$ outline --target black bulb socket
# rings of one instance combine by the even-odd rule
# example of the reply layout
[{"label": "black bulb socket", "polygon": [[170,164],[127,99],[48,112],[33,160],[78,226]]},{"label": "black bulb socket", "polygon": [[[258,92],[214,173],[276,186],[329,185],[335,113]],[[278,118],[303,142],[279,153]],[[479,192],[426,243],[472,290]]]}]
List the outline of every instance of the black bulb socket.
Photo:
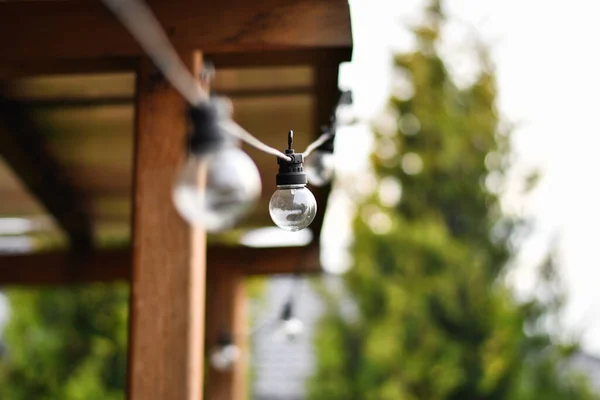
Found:
[{"label": "black bulb socket", "polygon": [[219,125],[219,123],[223,116],[224,111],[223,109],[224,105],[221,102],[212,100],[205,102],[198,105],[190,107],[189,112],[189,116],[191,127],[188,137],[188,141],[189,151],[195,155],[201,155],[221,148],[224,144],[226,139]]},{"label": "black bulb socket", "polygon": [[307,184],[307,177],[303,168],[303,155],[300,153],[295,153],[293,149],[286,149],[285,154],[292,159],[290,161],[280,158],[277,161],[279,166],[279,170],[276,176],[276,186],[305,185]]},{"label": "black bulb socket", "polygon": [[284,305],[281,315],[281,320],[284,321],[288,321],[292,319],[293,315],[293,306],[291,301],[287,301]]},{"label": "black bulb socket", "polygon": [[330,138],[317,148],[317,150],[318,150],[325,153],[333,154],[334,152],[334,144],[335,136],[330,137]]},{"label": "black bulb socket", "polygon": [[321,134],[323,135],[328,133],[331,134],[330,138],[314,150],[324,153],[333,154],[334,152],[335,131],[336,127],[334,118],[332,116],[332,121],[331,126],[323,125],[321,127]]},{"label": "black bulb socket", "polygon": [[229,332],[221,332],[218,337],[217,340],[217,344],[219,347],[223,347],[234,344],[233,343],[233,337],[231,333]]}]

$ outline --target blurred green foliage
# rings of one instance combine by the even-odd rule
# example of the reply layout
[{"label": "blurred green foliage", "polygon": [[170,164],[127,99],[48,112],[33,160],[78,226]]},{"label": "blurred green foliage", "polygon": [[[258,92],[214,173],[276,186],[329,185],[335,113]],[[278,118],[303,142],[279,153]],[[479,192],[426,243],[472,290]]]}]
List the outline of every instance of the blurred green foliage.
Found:
[{"label": "blurred green foliage", "polygon": [[128,287],[125,283],[108,285],[99,284],[65,288],[12,288],[5,291],[9,301],[11,318],[4,330],[2,339],[4,351],[0,358],[0,400],[119,400],[125,398],[128,319]]},{"label": "blurred green foliage", "polygon": [[[505,283],[507,267],[514,251],[514,239],[525,223],[502,213],[499,197],[510,156],[510,132],[502,130],[496,107],[496,83],[493,69],[484,48],[478,49],[482,69],[475,81],[465,87],[458,87],[436,51],[444,18],[439,1],[432,1],[426,11],[426,22],[413,30],[417,41],[417,51],[396,56],[396,72],[403,80],[404,92],[391,100],[391,112],[397,120],[396,130],[377,132],[373,165],[379,182],[394,180],[402,189],[400,202],[393,204],[383,195],[374,194],[359,205],[354,225],[353,268],[343,277],[347,294],[325,296],[328,312],[321,321],[316,335],[317,371],[309,383],[309,398],[316,400],[444,400],[503,399],[526,400],[593,399],[585,382],[563,368],[565,359],[576,346],[554,344],[544,328],[544,321],[560,307],[560,293],[556,292],[543,301],[518,302]],[[358,311],[354,317],[342,317],[339,312],[340,303],[352,299]],[[551,256],[542,270],[547,272],[541,279],[550,285],[556,280]]]}]

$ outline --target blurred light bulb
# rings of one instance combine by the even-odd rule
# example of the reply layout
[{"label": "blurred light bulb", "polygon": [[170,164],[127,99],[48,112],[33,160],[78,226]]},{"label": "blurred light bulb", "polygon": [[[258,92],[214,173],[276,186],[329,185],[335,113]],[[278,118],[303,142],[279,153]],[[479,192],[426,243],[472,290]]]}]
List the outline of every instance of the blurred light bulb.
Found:
[{"label": "blurred light bulb", "polygon": [[240,355],[240,351],[237,346],[232,344],[230,345],[215,349],[211,354],[211,365],[217,370],[222,371],[226,371],[230,370],[238,359]]},{"label": "blurred light bulb", "polygon": [[297,318],[293,317],[286,320],[281,321],[276,333],[276,338],[279,340],[293,341],[298,339],[304,333],[305,327],[303,322]]},{"label": "blurred light bulb", "polygon": [[305,169],[308,181],[311,185],[319,187],[330,183],[334,174],[335,164],[334,151],[335,137],[335,133],[337,129],[337,124],[333,118],[331,126],[321,126],[322,136],[329,135],[328,139],[321,144],[311,153],[305,158]]},{"label": "blurred light bulb", "polygon": [[211,366],[215,369],[222,372],[231,370],[234,364],[239,360],[241,353],[240,349],[232,342],[231,335],[227,334],[222,334],[219,338],[217,346],[211,351],[210,358]]},{"label": "blurred light bulb", "polygon": [[190,224],[201,225],[209,232],[221,231],[232,226],[253,209],[261,193],[261,182],[258,170],[251,158],[241,150],[233,146],[227,146],[216,151],[203,155],[189,157],[181,172],[174,191],[174,202],[179,212]]},{"label": "blurred light bulb", "polygon": [[303,168],[303,154],[296,154],[292,148],[293,138],[293,131],[290,131],[288,138],[288,149],[284,152],[290,159],[286,159],[278,158],[279,170],[276,179],[277,189],[272,196],[269,203],[269,212],[272,219],[275,224],[282,229],[294,232],[301,230],[309,226],[315,218],[317,210],[316,200],[313,194],[306,188],[307,178]]},{"label": "blurred light bulb", "polygon": [[240,149],[227,133],[220,128],[219,122],[225,118],[223,111],[218,108],[220,103],[195,107],[191,113],[194,129],[190,137],[190,154],[181,171],[174,187],[173,198],[176,207],[183,218],[191,224],[201,226],[209,232],[217,232],[231,227],[253,209],[261,194],[261,181],[259,171],[250,157]]},{"label": "blurred light bulb", "polygon": [[330,152],[317,149],[306,158],[305,163],[305,169],[308,180],[310,184],[319,187],[323,186],[329,183],[333,177],[335,164],[334,155]]},{"label": "blurred light bulb", "polygon": [[280,228],[293,232],[301,230],[309,226],[316,216],[317,206],[315,196],[303,185],[280,185],[270,199],[269,208],[270,215],[274,223]]},{"label": "blurred light bulb", "polygon": [[343,91],[338,102],[335,112],[335,118],[338,123],[343,125],[347,125],[353,123],[356,118],[356,113],[353,104],[353,95],[351,91]]},{"label": "blurred light bulb", "polygon": [[304,323],[300,319],[295,317],[293,311],[293,305],[292,300],[288,300],[284,305],[278,327],[275,334],[275,337],[280,340],[284,340],[291,341],[295,340],[299,337],[304,333]]}]

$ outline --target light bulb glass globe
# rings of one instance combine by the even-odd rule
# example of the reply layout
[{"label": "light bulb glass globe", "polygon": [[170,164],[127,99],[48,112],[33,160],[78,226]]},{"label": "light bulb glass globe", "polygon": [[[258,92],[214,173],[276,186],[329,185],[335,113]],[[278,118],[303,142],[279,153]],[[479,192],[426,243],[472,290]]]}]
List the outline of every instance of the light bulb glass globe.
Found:
[{"label": "light bulb glass globe", "polygon": [[332,179],[334,172],[335,162],[333,153],[319,150],[316,150],[306,158],[304,164],[304,170],[307,176],[307,178],[310,184],[319,187],[328,184]]},{"label": "light bulb glass globe", "polygon": [[295,232],[303,229],[309,226],[316,216],[317,208],[316,200],[312,192],[303,185],[280,185],[270,199],[269,208],[270,215],[274,223],[279,227],[285,230]]},{"label": "light bulb glass globe", "polygon": [[294,341],[304,333],[305,327],[303,321],[297,318],[293,317],[286,320],[281,320],[280,324],[276,332],[276,339],[282,341],[282,340],[289,341]]},{"label": "light bulb glass globe", "polygon": [[260,196],[261,190],[261,181],[259,171],[250,157],[240,149],[232,145],[227,145],[215,151],[200,155],[194,155],[190,156],[181,171],[174,188],[173,199],[177,209],[184,219],[193,225],[198,225],[210,232],[217,232],[231,227],[252,210]]},{"label": "light bulb glass globe", "polygon": [[218,346],[211,352],[210,359],[212,367],[219,371],[226,371],[230,370],[240,357],[240,350],[235,344],[229,344],[224,346]]}]

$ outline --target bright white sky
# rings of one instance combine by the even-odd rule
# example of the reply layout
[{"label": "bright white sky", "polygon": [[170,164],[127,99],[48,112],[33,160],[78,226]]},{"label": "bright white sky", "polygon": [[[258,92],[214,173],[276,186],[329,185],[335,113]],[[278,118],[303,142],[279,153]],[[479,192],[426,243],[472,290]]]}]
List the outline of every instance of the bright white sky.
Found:
[{"label": "bright white sky", "polygon": [[[532,269],[546,250],[551,236],[559,235],[560,267],[569,298],[565,321],[570,330],[582,335],[584,348],[600,356],[600,256],[596,250],[600,220],[599,160],[597,153],[600,146],[600,120],[596,117],[600,112],[600,24],[596,21],[600,11],[600,2],[596,0],[446,0],[445,6],[451,20],[442,51],[459,79],[467,79],[473,67],[464,38],[476,30],[491,47],[499,82],[499,106],[506,119],[519,125],[513,136],[519,164],[509,185],[519,181],[518,175],[535,166],[543,172],[543,179],[535,192],[526,200],[513,195],[506,197],[506,209],[536,218],[536,229],[520,259],[513,281],[522,294],[531,289],[534,275]],[[354,90],[356,106],[363,119],[373,118],[388,99],[393,50],[410,50],[411,38],[402,27],[404,23],[417,23],[424,2],[419,0],[351,0],[355,46],[353,63],[341,70],[341,85]],[[336,210],[328,210],[328,218],[336,223],[325,225],[324,240],[348,241],[348,236],[340,226],[347,217],[344,199],[340,197],[334,202]],[[363,154],[369,143],[365,125],[356,128],[352,139],[339,143],[345,150]]]}]

